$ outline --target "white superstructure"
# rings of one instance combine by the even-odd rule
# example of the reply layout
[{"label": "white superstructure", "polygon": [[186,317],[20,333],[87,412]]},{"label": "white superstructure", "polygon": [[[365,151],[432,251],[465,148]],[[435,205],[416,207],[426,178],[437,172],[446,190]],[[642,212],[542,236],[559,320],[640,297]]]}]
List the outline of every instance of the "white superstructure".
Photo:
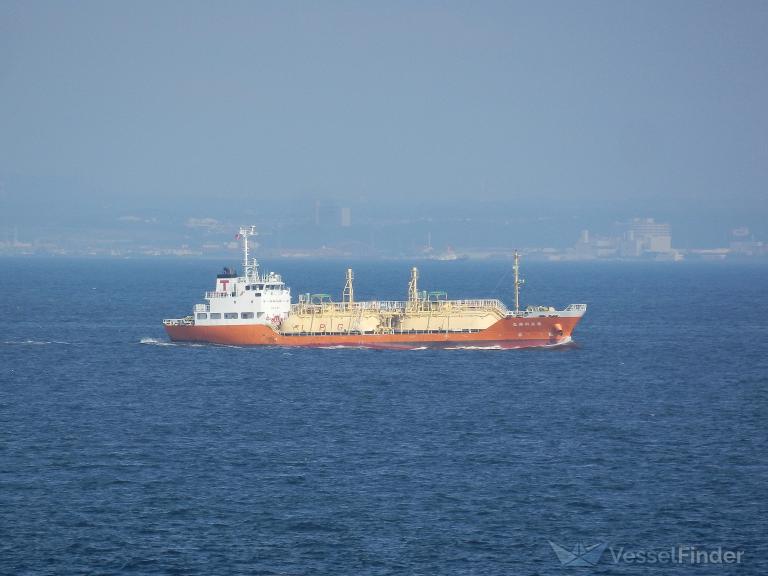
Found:
[{"label": "white superstructure", "polygon": [[278,328],[290,311],[291,299],[290,288],[286,287],[280,275],[272,272],[261,274],[256,258],[249,259],[249,237],[257,235],[255,226],[240,228],[237,238],[243,241],[243,275],[238,275],[236,271],[225,268],[223,273],[217,275],[215,289],[204,294],[207,302],[194,305],[192,317],[164,321],[172,323],[190,323],[201,326],[251,324],[270,324]]}]

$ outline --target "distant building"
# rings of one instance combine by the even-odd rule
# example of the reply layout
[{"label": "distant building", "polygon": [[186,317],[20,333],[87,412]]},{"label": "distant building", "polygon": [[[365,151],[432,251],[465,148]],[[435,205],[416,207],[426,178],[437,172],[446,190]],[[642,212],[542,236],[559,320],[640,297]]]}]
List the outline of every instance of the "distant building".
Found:
[{"label": "distant building", "polygon": [[741,227],[731,231],[729,247],[730,252],[733,256],[742,257],[761,256],[766,254],[766,247],[763,242],[755,240],[751,234],[749,228]]},{"label": "distant building", "polygon": [[569,259],[582,259],[611,258],[616,257],[617,253],[618,238],[593,235],[587,230],[582,230],[580,234],[577,242],[573,249]]},{"label": "distant building", "polygon": [[351,207],[341,207],[341,227],[351,227]]},{"label": "distant building", "polygon": [[314,202],[313,219],[315,227],[334,228],[340,223],[339,216],[340,213],[339,208],[335,203],[318,200]]},{"label": "distant building", "polygon": [[666,254],[673,252],[672,246],[670,225],[666,223],[658,223],[652,218],[636,218],[620,225],[622,232],[620,244],[620,254],[624,257],[640,257],[649,253],[657,255]]},{"label": "distant building", "polygon": [[618,223],[618,229],[613,235],[607,236],[596,235],[587,230],[582,230],[576,243],[573,247],[568,249],[561,258],[571,260],[605,259],[620,258],[652,258],[658,260],[680,260],[684,257],[681,252],[672,248],[670,225],[666,223],[659,223],[651,218],[641,219],[637,218],[628,222]]}]

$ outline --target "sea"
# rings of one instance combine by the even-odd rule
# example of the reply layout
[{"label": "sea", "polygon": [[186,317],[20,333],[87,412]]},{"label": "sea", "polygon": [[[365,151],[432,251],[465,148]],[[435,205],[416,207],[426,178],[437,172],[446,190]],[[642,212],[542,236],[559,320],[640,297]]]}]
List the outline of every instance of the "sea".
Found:
[{"label": "sea", "polygon": [[[7,258],[0,262],[0,575],[359,575],[768,574],[768,265],[757,263],[523,262],[523,304],[541,305],[589,304],[569,346],[541,349],[460,348],[393,351],[358,348],[302,349],[174,344],[163,334],[162,319],[188,315],[226,261],[199,259]],[[513,303],[510,262],[363,262],[274,260],[262,266],[282,273],[294,293],[325,292],[340,297],[347,265],[354,267],[357,299],[404,299],[411,265],[419,265],[423,290],[446,290],[450,297],[495,297]]]}]

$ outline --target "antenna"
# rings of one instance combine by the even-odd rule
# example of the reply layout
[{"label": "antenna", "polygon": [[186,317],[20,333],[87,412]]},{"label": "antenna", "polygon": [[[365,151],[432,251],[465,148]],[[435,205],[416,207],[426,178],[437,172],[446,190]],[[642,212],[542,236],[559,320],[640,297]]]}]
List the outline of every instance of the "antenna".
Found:
[{"label": "antenna", "polygon": [[249,243],[248,238],[251,236],[257,236],[258,234],[254,225],[249,227],[241,226],[239,230],[238,238],[243,240],[243,272],[245,277],[250,277],[253,273],[253,269],[258,270],[258,265],[254,259],[252,264],[249,264]]}]

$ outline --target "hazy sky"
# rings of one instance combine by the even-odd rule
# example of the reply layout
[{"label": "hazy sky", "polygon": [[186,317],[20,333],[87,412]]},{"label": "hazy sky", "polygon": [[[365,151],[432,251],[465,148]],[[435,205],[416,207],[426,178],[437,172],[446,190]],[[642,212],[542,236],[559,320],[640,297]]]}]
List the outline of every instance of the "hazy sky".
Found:
[{"label": "hazy sky", "polygon": [[633,215],[658,215],[684,227],[699,219],[701,228],[743,223],[759,228],[768,218],[768,1],[437,2],[0,2],[0,223],[95,213],[123,214],[175,210],[187,216],[223,216],[323,197],[409,207],[447,200],[454,207],[482,201],[517,203],[522,214],[595,215],[595,219]]}]

